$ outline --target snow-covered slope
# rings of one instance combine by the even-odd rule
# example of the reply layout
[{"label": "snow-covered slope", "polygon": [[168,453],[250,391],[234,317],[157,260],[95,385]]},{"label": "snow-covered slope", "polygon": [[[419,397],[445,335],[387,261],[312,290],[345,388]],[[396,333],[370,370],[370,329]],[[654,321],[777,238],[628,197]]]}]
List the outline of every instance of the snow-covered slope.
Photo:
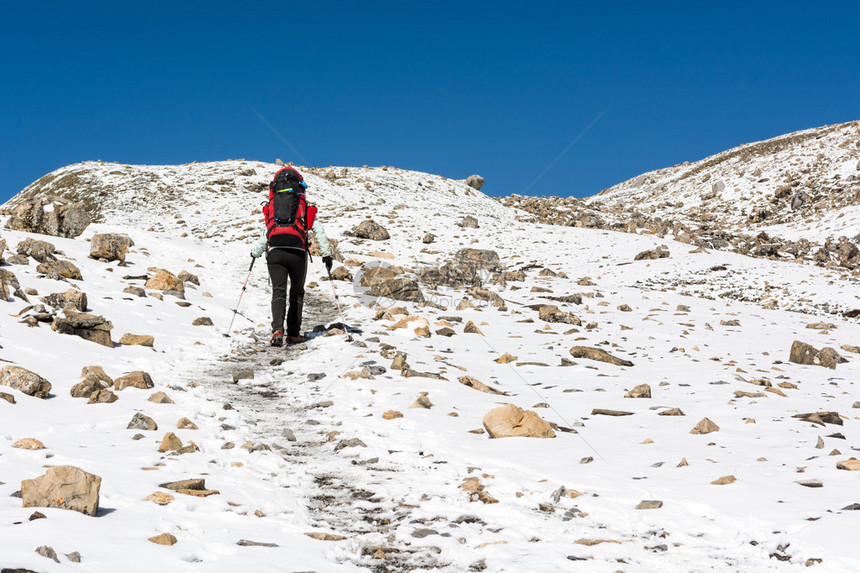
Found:
[{"label": "snow-covered slope", "polygon": [[[845,263],[845,251],[855,252],[860,240],[860,121],[796,132],[768,140],[740,146],[693,163],[686,163],[642,174],[587,199],[513,196],[502,199],[503,203],[529,211],[541,222],[653,234],[673,238],[686,243],[765,257],[814,262],[821,265]],[[847,265],[851,268],[860,268],[860,257],[855,254]]]},{"label": "snow-covered slope", "polygon": [[[303,346],[268,350],[269,292],[262,261],[255,266],[230,338],[223,337],[248,269],[250,245],[262,230],[260,203],[276,166],[250,160],[176,166],[126,166],[94,162],[66,167],[36,182],[9,203],[55,194],[87,203],[99,220],[74,240],[3,230],[9,249],[28,237],[49,241],[80,269],[84,280],[53,281],[37,271],[36,264],[3,266],[36,298],[73,287],[87,292],[90,312],[112,320],[114,341],[124,333],[154,335],[154,348],[120,345],[111,348],[18,321],[26,303],[13,295],[0,316],[0,358],[38,373],[53,383],[52,396],[44,401],[1,386],[17,403],[0,402],[0,565],[40,570],[207,571],[473,570],[504,571],[791,571],[820,560],[824,571],[853,571],[860,565],[847,536],[856,517],[858,473],[835,468],[857,452],[859,321],[840,317],[860,305],[857,278],[849,272],[744,257],[645,235],[520,222],[522,214],[454,180],[391,168],[303,168],[323,223],[355,281],[334,281],[356,342],[326,327],[340,319],[318,258],[309,269],[304,329],[319,328]],[[399,265],[408,279],[451,259],[462,248],[494,249],[508,275],[482,269],[485,290],[420,284],[426,304],[372,298],[358,285],[363,272],[381,265]],[[11,495],[48,465],[70,464],[102,477],[102,510],[95,518],[56,509],[39,509],[48,519],[27,520],[33,510]],[[100,365],[112,378],[137,369],[151,373],[155,388],[118,390],[115,403],[90,405],[68,393],[88,365]],[[487,412],[506,402],[534,412],[555,426],[555,438],[489,438],[481,423]],[[152,267],[195,273],[201,285],[186,284],[186,301],[129,295]],[[126,232],[135,242],[125,266],[89,259],[89,238],[103,232]],[[835,348],[849,360],[833,369],[787,362],[793,340]],[[178,494],[166,506],[143,500],[166,482],[198,476],[220,494],[201,497]],[[392,238],[378,242],[349,235],[350,230],[369,217],[385,227]],[[820,427],[791,416],[818,411],[838,411],[844,425]],[[634,365],[616,366],[570,353],[577,346],[601,349]],[[200,449],[183,455],[156,450],[167,431]],[[157,432],[125,429],[137,411],[158,422]],[[461,382],[467,375],[508,395],[481,392]],[[705,416],[720,430],[701,436],[689,432]],[[44,451],[11,447],[21,437],[42,440]],[[636,254],[664,245],[667,258],[635,260]],[[179,541],[168,548],[147,540],[167,531]],[[650,384],[652,398],[623,397],[640,384]],[[34,552],[44,544],[58,551],[59,565]],[[175,404],[156,404],[147,400],[154,391],[165,391]],[[497,504],[469,500],[481,498],[473,477]],[[181,417],[189,417],[200,429],[176,429]],[[635,509],[644,499],[663,502],[658,509]],[[78,550],[84,561],[74,565],[63,554]],[[479,227],[459,226],[465,215],[475,216]],[[725,486],[710,483],[729,474],[737,480]],[[233,379],[241,369],[253,369],[253,378]],[[603,416],[601,409],[629,412],[626,416]],[[215,327],[191,324],[206,315]],[[685,415],[660,415],[674,407]]]}]

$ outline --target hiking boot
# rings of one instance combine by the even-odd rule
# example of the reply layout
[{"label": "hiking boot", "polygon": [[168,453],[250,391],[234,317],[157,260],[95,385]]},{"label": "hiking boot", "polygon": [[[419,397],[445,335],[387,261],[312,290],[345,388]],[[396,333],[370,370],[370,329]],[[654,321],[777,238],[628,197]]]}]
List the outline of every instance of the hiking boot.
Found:
[{"label": "hiking boot", "polygon": [[296,344],[301,343],[305,341],[305,337],[303,335],[299,334],[298,336],[288,336],[286,340],[288,344]]},{"label": "hiking boot", "polygon": [[284,334],[282,330],[278,330],[273,333],[271,338],[270,345],[274,347],[279,347],[283,346],[284,342]]}]

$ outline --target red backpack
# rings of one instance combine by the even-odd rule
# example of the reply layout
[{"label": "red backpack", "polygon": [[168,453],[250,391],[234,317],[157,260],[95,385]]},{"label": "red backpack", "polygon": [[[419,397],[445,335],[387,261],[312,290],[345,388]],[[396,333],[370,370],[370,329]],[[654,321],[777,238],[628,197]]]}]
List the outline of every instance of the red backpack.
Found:
[{"label": "red backpack", "polygon": [[276,173],[270,185],[269,202],[263,207],[269,247],[286,247],[307,250],[307,233],[312,227],[317,210],[315,206],[308,204],[303,192],[307,187],[300,173],[292,167],[285,167]]}]

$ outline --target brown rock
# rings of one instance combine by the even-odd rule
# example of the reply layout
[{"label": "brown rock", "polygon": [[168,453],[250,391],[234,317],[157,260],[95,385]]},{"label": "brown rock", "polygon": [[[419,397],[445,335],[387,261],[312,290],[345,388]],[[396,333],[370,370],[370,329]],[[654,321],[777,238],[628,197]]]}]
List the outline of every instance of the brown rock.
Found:
[{"label": "brown rock", "polygon": [[651,260],[670,257],[670,252],[662,247],[658,247],[658,248],[641,252],[634,257],[634,261],[645,260]]},{"label": "brown rock", "polygon": [[651,398],[651,387],[647,384],[642,384],[636,386],[625,394],[625,397],[630,398]]},{"label": "brown rock", "polygon": [[516,361],[518,359],[517,356],[514,356],[508,353],[504,353],[502,356],[494,361],[500,364],[505,364]]},{"label": "brown rock", "polygon": [[200,317],[193,320],[192,325],[195,326],[213,326],[214,324],[211,318],[203,316],[205,317]]},{"label": "brown rock", "polygon": [[113,343],[110,337],[110,331],[113,327],[112,323],[104,319],[104,317],[87,313],[78,313],[65,318],[59,317],[55,318],[52,325],[52,329],[62,334],[74,335],[107,347],[113,348]]},{"label": "brown rock", "polygon": [[25,394],[43,399],[48,397],[52,387],[51,383],[35,373],[18,366],[5,366],[0,371],[0,386],[8,386]]},{"label": "brown rock", "polygon": [[114,386],[115,390],[120,391],[126,388],[131,387],[141,389],[149,389],[154,387],[154,384],[149,374],[143,371],[135,371],[120,377],[119,377],[114,380]]},{"label": "brown rock", "polygon": [[16,249],[18,254],[24,256],[28,256],[41,263],[47,261],[56,260],[55,253],[55,246],[49,242],[37,240],[31,238],[27,238],[18,244]]},{"label": "brown rock", "polygon": [[661,508],[663,506],[663,502],[659,500],[643,500],[637,505],[635,509],[640,510]]},{"label": "brown rock", "polygon": [[827,424],[843,425],[843,421],[838,412],[822,411],[823,412],[803,413],[797,414],[792,416],[793,418],[797,418],[814,424],[823,426]]},{"label": "brown rock", "polygon": [[158,449],[159,452],[177,451],[183,448],[182,442],[173,432],[167,432],[164,437],[161,444]]},{"label": "brown rock", "polygon": [[148,347],[153,347],[154,343],[154,337],[150,335],[136,335],[128,333],[124,333],[120,339],[119,343],[123,345],[138,345]]},{"label": "brown rock", "polygon": [[49,278],[56,279],[63,278],[77,280],[82,280],[82,274],[78,267],[69,261],[65,260],[48,260],[38,265],[36,271],[45,275]]},{"label": "brown rock", "polygon": [[94,375],[88,374],[85,379],[77,384],[73,385],[70,391],[71,396],[77,398],[89,398],[94,393],[104,389],[108,387]]},{"label": "brown rock", "polygon": [[7,223],[7,228],[15,230],[72,238],[79,236],[90,223],[90,218],[86,211],[83,203],[70,202],[58,197],[24,200],[13,209],[10,218]]},{"label": "brown rock", "polygon": [[56,466],[47,469],[46,473],[42,476],[21,482],[21,493],[24,507],[48,507],[78,511],[86,515],[94,516],[98,512],[101,477],[86,472],[74,466]]},{"label": "brown rock", "polygon": [[380,225],[374,221],[369,219],[362,222],[351,230],[351,234],[355,237],[372,240],[388,240],[390,237],[389,233]]},{"label": "brown rock", "polygon": [[845,460],[837,461],[836,464],[837,469],[851,471],[860,471],[860,460],[854,459]]},{"label": "brown rock", "polygon": [[464,333],[471,333],[476,334],[483,335],[483,333],[471,320],[466,323],[464,327]]},{"label": "brown rock", "polygon": [[195,275],[183,269],[176,277],[185,284],[193,284],[200,287],[200,282],[199,278]]},{"label": "brown rock", "polygon": [[70,309],[77,312],[82,312],[86,310],[88,303],[87,294],[74,289],[70,289],[62,293],[53,293],[39,299],[49,306],[60,309]]},{"label": "brown rock", "polygon": [[90,394],[88,402],[89,404],[100,403],[112,403],[117,401],[118,397],[111,391],[106,389],[102,389]]},{"label": "brown rock", "polygon": [[790,351],[789,360],[791,362],[808,365],[814,364],[818,364],[818,360],[819,350],[808,344],[800,341],[795,340],[792,344]]},{"label": "brown rock", "polygon": [[142,500],[146,501],[150,501],[159,505],[167,505],[173,501],[174,497],[170,494],[165,493],[161,492],[154,492]]},{"label": "brown rock", "polygon": [[388,420],[390,420],[403,417],[403,414],[401,412],[393,410],[389,410],[382,414],[383,419]]},{"label": "brown rock", "polygon": [[551,305],[544,305],[539,308],[539,318],[545,322],[569,324],[576,326],[580,326],[582,323],[580,319],[573,314],[569,312],[560,311],[557,306]]},{"label": "brown rock", "polygon": [[658,415],[665,416],[686,416],[680,408],[672,408],[658,413]]},{"label": "brown rock", "polygon": [[197,430],[198,426],[192,421],[186,417],[182,417],[177,423],[177,429],[182,429]]},{"label": "brown rock", "polygon": [[306,532],[305,535],[314,539],[324,541],[341,541],[347,538],[344,536],[321,532]]},{"label": "brown rock", "polygon": [[3,400],[13,405],[17,403],[13,395],[5,392],[0,392],[0,400]]},{"label": "brown rock", "polygon": [[424,302],[424,296],[418,284],[415,280],[407,278],[393,278],[395,279],[381,280],[373,283],[368,292],[370,296],[386,298],[417,303]]},{"label": "brown rock", "polygon": [[606,362],[610,364],[621,366],[633,366],[634,364],[627,360],[616,357],[598,348],[581,346],[575,346],[570,349],[570,354],[575,358],[584,358],[592,360]]},{"label": "brown rock", "polygon": [[624,416],[633,415],[633,412],[620,411],[616,410],[607,409],[599,408],[594,408],[591,413],[593,415],[604,415],[616,417]]},{"label": "brown rock", "polygon": [[126,235],[111,233],[105,234],[94,234],[91,239],[89,258],[107,261],[118,261],[124,264],[126,255],[130,247],[134,246],[133,240]]},{"label": "brown rock", "polygon": [[173,534],[169,533],[163,533],[159,535],[149,538],[150,542],[161,545],[171,546],[177,543],[177,538]]},{"label": "brown rock", "polygon": [[507,395],[507,393],[497,390],[489,386],[470,376],[465,375],[458,378],[460,383],[479,391],[486,393],[498,395]]},{"label": "brown rock", "polygon": [[361,273],[359,282],[362,287],[370,287],[377,282],[387,281],[395,278],[404,272],[402,268],[397,266],[380,265],[376,266],[373,266]]},{"label": "brown rock", "polygon": [[690,432],[692,434],[707,434],[713,432],[719,431],[720,428],[713,422],[707,418],[703,418]]},{"label": "brown rock", "polygon": [[429,409],[433,407],[433,405],[429,398],[427,393],[423,392],[408,408],[418,408]]},{"label": "brown rock", "polygon": [[830,347],[823,347],[818,356],[820,365],[831,369],[835,369],[837,364],[844,363],[848,361],[840,355],[836,350]]},{"label": "brown rock", "polygon": [[172,291],[181,293],[185,293],[184,283],[180,280],[175,275],[164,269],[154,268],[152,270],[156,274],[147,280],[144,286],[144,289],[164,291]]},{"label": "brown rock", "polygon": [[127,426],[127,429],[155,431],[158,427],[154,419],[139,412],[133,415],[133,417]]},{"label": "brown rock", "polygon": [[735,482],[737,478],[732,475],[728,475],[719,478],[711,482],[711,484],[716,485],[727,485]]},{"label": "brown rock", "polygon": [[512,404],[507,404],[489,411],[483,418],[483,426],[491,438],[514,437],[554,438],[555,434],[550,424],[542,419],[533,411],[525,411]]},{"label": "brown rock", "polygon": [[45,449],[44,444],[40,441],[36,439],[32,438],[24,438],[19,440],[12,444],[12,447],[17,448],[28,450],[40,450]]}]

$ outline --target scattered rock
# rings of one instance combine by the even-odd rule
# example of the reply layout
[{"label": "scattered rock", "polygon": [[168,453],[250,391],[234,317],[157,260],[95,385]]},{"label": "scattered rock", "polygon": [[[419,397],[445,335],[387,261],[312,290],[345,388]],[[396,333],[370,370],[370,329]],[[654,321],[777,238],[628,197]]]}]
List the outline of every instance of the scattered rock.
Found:
[{"label": "scattered rock", "polygon": [[151,418],[139,412],[134,414],[131,420],[127,426],[127,429],[140,430],[145,430],[154,431],[158,429],[157,423]]},{"label": "scattered rock", "polygon": [[31,396],[44,399],[48,397],[52,387],[51,383],[35,373],[18,366],[5,366],[0,371],[0,386],[8,386],[25,394]]},{"label": "scattered rock", "polygon": [[727,485],[735,482],[737,478],[732,475],[728,475],[719,478],[711,482],[711,484],[716,485]]},{"label": "scattered rock", "polygon": [[479,224],[477,219],[472,216],[466,216],[457,224],[462,228],[479,228]]},{"label": "scattered rock", "polygon": [[172,404],[175,402],[167,396],[163,391],[157,391],[152,394],[148,399],[148,401],[161,404]]},{"label": "scattered rock", "polygon": [[416,408],[429,409],[433,407],[433,405],[428,396],[428,392],[423,392],[408,408]]},{"label": "scattered rock", "polygon": [[636,386],[625,394],[625,398],[651,398],[651,387],[647,384],[641,384]]},{"label": "scattered rock", "polygon": [[465,179],[465,184],[470,187],[476,190],[480,190],[484,184],[485,180],[481,175],[473,174]]},{"label": "scattered rock", "polygon": [[57,563],[59,563],[59,560],[57,556],[56,552],[52,547],[48,546],[41,546],[36,549],[36,553],[46,558],[51,559]]},{"label": "scattered rock", "polygon": [[148,347],[153,347],[154,343],[154,337],[150,335],[136,335],[128,333],[124,333],[118,342],[123,345],[138,345]]},{"label": "scattered rock", "polygon": [[680,408],[672,408],[658,413],[658,415],[665,416],[686,416]]},{"label": "scattered rock", "polygon": [[422,238],[422,242],[426,244],[430,244],[434,242],[436,238],[435,234],[429,233],[428,233]]},{"label": "scattered rock", "polygon": [[193,284],[200,287],[200,281],[197,275],[191,273],[187,271],[183,270],[176,277],[185,284]]},{"label": "scattered rock", "polygon": [[629,367],[634,365],[633,363],[627,360],[616,357],[598,348],[581,346],[575,346],[570,349],[570,353],[573,358],[584,358],[592,360],[606,362],[610,364]]},{"label": "scattered rock", "polygon": [[418,284],[415,280],[407,278],[394,278],[391,279],[374,282],[368,292],[371,296],[387,298],[404,301],[419,303],[425,300]]},{"label": "scattered rock", "polygon": [[651,260],[663,258],[667,258],[671,255],[668,250],[661,246],[655,249],[649,250],[644,251],[639,253],[634,257],[634,261],[647,260]]},{"label": "scattered rock", "polygon": [[518,358],[515,356],[505,352],[502,356],[494,361],[500,364],[507,364],[511,362],[515,362]]},{"label": "scattered rock", "polygon": [[843,421],[838,412],[822,411],[823,412],[803,413],[797,414],[792,416],[793,418],[797,418],[814,424],[823,426],[826,424],[843,425]]},{"label": "scattered rock", "polygon": [[154,384],[149,374],[143,371],[135,371],[120,377],[119,377],[114,380],[114,389],[120,391],[130,387],[141,389],[149,389],[154,387]]},{"label": "scattered rock", "polygon": [[817,364],[817,359],[820,351],[809,344],[796,340],[792,344],[790,351],[789,360],[791,362],[808,365]]},{"label": "scattered rock", "polygon": [[36,439],[32,438],[24,438],[19,440],[12,444],[12,447],[21,449],[30,450],[41,450],[45,449],[44,444],[40,441]]},{"label": "scattered rock", "polygon": [[351,230],[351,234],[355,237],[372,240],[388,240],[390,236],[387,230],[373,220],[365,220]]},{"label": "scattered rock", "polygon": [[210,317],[202,316],[204,317],[199,317],[193,320],[192,325],[195,326],[213,326],[214,324]]},{"label": "scattered rock", "polygon": [[616,410],[607,409],[599,408],[594,408],[591,413],[593,415],[599,415],[616,416],[614,417],[633,415],[633,412],[620,411]]},{"label": "scattered rock", "polygon": [[59,309],[69,309],[78,312],[83,312],[87,309],[88,301],[86,293],[74,289],[70,289],[62,293],[52,293],[39,299],[49,306]]},{"label": "scattered rock", "polygon": [[525,411],[512,404],[506,404],[489,411],[483,418],[483,425],[490,438],[519,437],[555,438],[555,434],[550,424],[542,419],[533,411]]},{"label": "scattered rock", "polygon": [[155,275],[146,281],[144,288],[150,290],[166,291],[184,293],[184,283],[180,280],[172,273],[164,269],[157,268],[153,268]]},{"label": "scattered rock", "polygon": [[495,389],[470,376],[465,375],[458,378],[460,383],[479,391],[486,393],[498,395],[509,395],[506,393]]},{"label": "scattered rock", "polygon": [[24,256],[28,256],[41,263],[56,260],[55,253],[56,249],[54,245],[45,241],[35,240],[31,238],[27,238],[18,244],[16,249],[18,254]]},{"label": "scattered rock", "polygon": [[165,433],[165,435],[158,449],[159,452],[177,451],[183,449],[183,444],[181,440],[172,432]]},{"label": "scattered rock", "polygon": [[172,533],[166,532],[149,538],[150,542],[161,545],[171,546],[177,543],[177,539]]},{"label": "scattered rock", "polygon": [[837,469],[851,471],[860,471],[860,460],[854,459],[852,459],[837,461],[836,464]]},{"label": "scattered rock", "polygon": [[334,451],[336,452],[341,450],[345,448],[354,447],[367,447],[365,443],[361,439],[357,438],[349,438],[351,439],[340,440],[335,446]]},{"label": "scattered rock", "polygon": [[663,502],[659,500],[643,500],[637,505],[635,509],[639,510],[650,509],[657,509],[663,507]]},{"label": "scattered rock", "polygon": [[582,324],[580,318],[569,312],[560,311],[557,306],[551,305],[542,305],[539,309],[539,318],[545,322],[569,324],[576,326],[580,326]]},{"label": "scattered rock", "polygon": [[66,279],[79,280],[83,279],[80,269],[68,260],[48,260],[38,265],[36,271],[47,276],[47,278],[57,280]]},{"label": "scattered rock", "polygon": [[818,355],[820,365],[831,369],[835,369],[837,364],[849,362],[844,358],[834,349],[830,347],[823,347]]},{"label": "scattered rock", "polygon": [[105,389],[101,389],[94,392],[89,396],[88,404],[103,403],[112,403],[117,401],[118,397],[112,391]]},{"label": "scattered rock", "polygon": [[177,429],[199,430],[198,426],[192,421],[186,417],[184,417],[177,421]]},{"label": "scattered rock", "polygon": [[173,501],[174,497],[170,494],[162,492],[154,492],[142,500],[149,501],[161,506],[167,505]]},{"label": "scattered rock", "polygon": [[59,317],[55,318],[52,325],[52,329],[62,334],[74,335],[107,347],[113,348],[113,343],[110,337],[110,332],[113,327],[112,323],[106,320],[101,316],[88,313],[80,313],[63,318]]},{"label": "scattered rock", "polygon": [[306,532],[305,535],[317,540],[326,541],[341,541],[347,538],[344,536],[321,532]]},{"label": "scattered rock", "polygon": [[94,234],[91,239],[89,257],[93,259],[101,260],[105,262],[114,261],[125,262],[125,257],[130,247],[134,246],[133,240],[126,235],[110,233],[104,234]]},{"label": "scattered rock", "polygon": [[21,482],[21,492],[24,507],[49,507],[77,511],[93,517],[99,509],[99,492],[102,478],[86,472],[74,466],[55,466],[48,468],[43,476]]},{"label": "scattered rock", "polygon": [[236,383],[241,380],[254,380],[255,372],[253,368],[242,368],[234,371],[232,375],[233,382]]},{"label": "scattered rock", "polygon": [[466,323],[464,327],[464,333],[469,333],[483,335],[483,333],[471,320]]},{"label": "scattered rock", "polygon": [[706,434],[720,430],[719,426],[717,425],[706,417],[701,420],[694,427],[690,432],[692,434]]},{"label": "scattered rock", "polygon": [[389,410],[382,414],[383,419],[387,420],[398,419],[396,418],[401,418],[404,416],[401,412],[393,410]]}]

